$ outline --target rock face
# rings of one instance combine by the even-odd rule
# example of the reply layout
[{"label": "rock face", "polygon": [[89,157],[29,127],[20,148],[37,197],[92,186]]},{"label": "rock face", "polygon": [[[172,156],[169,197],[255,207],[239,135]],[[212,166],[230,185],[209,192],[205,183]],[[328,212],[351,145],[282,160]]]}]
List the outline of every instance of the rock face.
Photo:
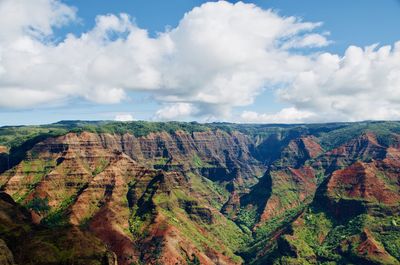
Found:
[{"label": "rock face", "polygon": [[8,148],[5,146],[1,146],[0,144],[0,153],[7,153],[8,152]]},{"label": "rock face", "polygon": [[[378,163],[369,163],[357,162],[346,168],[341,170],[334,171],[327,185],[328,196],[332,199],[338,198],[351,199],[360,199],[364,201],[382,203],[389,205],[394,205],[398,203],[400,199],[400,190],[394,185],[398,181],[398,177],[397,173],[394,174],[390,174],[393,169],[388,166],[383,160]],[[397,167],[393,170],[397,171]]]},{"label": "rock face", "polygon": [[8,152],[8,148],[5,146],[1,146],[0,144],[0,172],[2,172],[7,169],[9,163]]},{"label": "rock face", "polygon": [[306,200],[310,200],[314,194],[316,187],[316,181],[315,174],[312,169],[308,167],[298,169],[290,168],[290,167],[285,170],[281,170],[272,172],[272,178],[273,192],[271,196],[268,200],[261,216],[261,221],[265,221],[277,216],[290,209],[300,206]]},{"label": "rock face", "polygon": [[[156,263],[160,260],[165,260],[166,264],[184,263],[188,260],[197,259],[201,260],[206,264],[222,263],[235,264],[240,262],[240,258],[224,245],[237,247],[242,240],[240,236],[243,232],[219,212],[219,208],[227,198],[228,194],[218,183],[229,183],[233,190],[243,190],[257,181],[257,175],[264,167],[250,155],[251,144],[248,138],[238,133],[228,134],[222,131],[187,134],[179,131],[172,135],[163,132],[139,138],[126,134],[122,135],[98,134],[84,132],[80,134],[70,133],[60,137],[47,139],[35,145],[28,153],[26,159],[3,175],[3,189],[16,200],[30,208],[35,222],[55,226],[70,224],[84,227],[104,242],[117,254],[119,264],[130,264],[135,262]],[[215,239],[218,227],[224,224],[237,242],[229,243],[230,238]],[[196,242],[192,242],[187,236],[202,237]],[[190,224],[185,228],[181,228],[182,223]],[[182,211],[179,216],[175,211]]]},{"label": "rock face", "polygon": [[11,166],[0,163],[3,172],[0,178],[0,258],[2,264],[142,264],[325,264],[399,264],[400,212],[400,125],[361,130],[357,126],[340,124],[274,128],[245,126],[227,130],[224,125],[203,131],[157,131],[138,136],[131,132],[111,133],[82,131],[64,133],[58,136],[39,137],[20,148],[12,147],[6,158],[12,158]]},{"label": "rock face", "polygon": [[0,240],[0,264],[7,265],[15,265],[14,258],[12,253],[5,242],[1,239]]},{"label": "rock face", "polygon": [[[378,142],[375,134],[367,133],[359,136],[342,145],[311,160],[309,164],[317,170],[324,173],[326,177],[316,191],[314,199],[309,206],[302,211],[301,215],[295,218],[288,230],[281,237],[277,249],[258,259],[269,262],[273,260],[279,264],[295,264],[302,263],[319,264],[322,260],[334,263],[373,264],[399,264],[399,246],[400,231],[397,227],[399,216],[400,189],[399,160],[397,144],[389,145],[383,145]],[[277,253],[281,253],[279,258],[273,258]]]},{"label": "rock face", "polygon": [[0,192],[0,234],[2,239],[0,241],[0,258],[1,264],[61,264],[100,264],[115,265],[117,261],[114,254],[107,250],[105,244],[89,233],[81,231],[78,227],[66,227],[49,229],[33,224],[30,214],[26,209],[16,204],[12,198],[3,192]]}]

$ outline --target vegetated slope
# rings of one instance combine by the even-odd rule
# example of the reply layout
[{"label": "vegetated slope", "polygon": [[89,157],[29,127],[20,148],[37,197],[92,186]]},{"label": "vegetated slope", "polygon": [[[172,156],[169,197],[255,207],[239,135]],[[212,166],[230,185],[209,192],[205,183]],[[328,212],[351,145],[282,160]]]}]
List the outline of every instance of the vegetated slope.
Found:
[{"label": "vegetated slope", "polygon": [[[372,132],[366,132],[336,148],[307,161],[299,170],[310,167],[314,170],[315,181],[319,184],[314,196],[310,203],[303,204],[300,209],[289,215],[285,211],[282,218],[286,218],[288,225],[282,225],[271,231],[275,223],[267,223],[255,232],[265,239],[265,245],[258,242],[246,250],[245,254],[250,255],[253,264],[399,264],[400,253],[399,204],[400,199],[398,134],[392,134],[388,140],[391,144],[387,146],[377,140],[376,134]],[[276,244],[271,244],[267,241],[272,238],[277,239]],[[276,222],[276,217],[271,220]]]},{"label": "vegetated slope", "polygon": [[21,264],[89,264],[114,265],[117,261],[115,254],[107,248],[103,242],[90,233],[86,232],[75,226],[67,226],[50,228],[32,223],[31,213],[27,209],[16,204],[10,196],[4,192],[0,192],[0,250],[0,264],[8,265]]},{"label": "vegetated slope", "polygon": [[[50,240],[58,233],[69,235],[76,233],[93,238],[85,253],[95,253],[86,259],[98,262],[95,257],[102,257],[101,262],[112,262],[115,254],[117,264],[399,264],[400,234],[399,224],[400,122],[374,122],[301,125],[242,125],[222,123],[204,124],[193,123],[103,122],[87,122],[74,121],[34,127],[0,127],[0,157],[0,188],[19,204],[34,232],[40,226],[41,236],[31,233],[35,239],[24,242],[24,248],[32,249],[32,257],[37,254],[35,244],[42,241],[50,248],[55,248],[64,253],[60,241]],[[17,255],[19,249],[9,245],[21,234],[14,232],[14,238],[7,237],[8,229],[0,230],[0,236],[7,249],[1,257],[9,261],[11,256],[18,264],[28,264],[26,256]],[[29,264],[79,264],[80,255],[66,253],[44,261],[32,258]],[[73,237],[78,242],[82,239]]]}]

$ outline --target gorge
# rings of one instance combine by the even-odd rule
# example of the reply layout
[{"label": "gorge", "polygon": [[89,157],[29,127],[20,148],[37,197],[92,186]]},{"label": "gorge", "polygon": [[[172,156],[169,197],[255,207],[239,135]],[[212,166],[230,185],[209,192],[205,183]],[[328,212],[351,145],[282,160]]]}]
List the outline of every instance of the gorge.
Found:
[{"label": "gorge", "polygon": [[135,121],[131,122],[110,122],[63,121],[55,124],[39,126],[0,127],[0,264],[7,264],[294,264],[400,264],[400,122],[373,122],[277,125],[215,123],[206,124],[177,122],[159,123]]}]

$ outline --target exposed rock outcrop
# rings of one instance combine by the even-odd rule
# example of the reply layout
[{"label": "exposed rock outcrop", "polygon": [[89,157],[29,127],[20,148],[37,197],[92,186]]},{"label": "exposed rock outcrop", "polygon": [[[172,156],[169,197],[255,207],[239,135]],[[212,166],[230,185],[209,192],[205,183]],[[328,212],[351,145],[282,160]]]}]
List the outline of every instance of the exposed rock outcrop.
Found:
[{"label": "exposed rock outcrop", "polygon": [[[215,129],[188,132],[183,130],[150,132],[139,137],[127,132],[120,133],[69,132],[57,137],[37,136],[20,150],[15,148],[4,157],[12,157],[12,163],[0,177],[0,187],[6,193],[0,193],[0,241],[0,261],[20,263],[35,258],[37,264],[128,264],[293,264],[329,262],[340,264],[363,262],[377,265],[380,258],[387,264],[395,264],[399,260],[398,245],[400,204],[400,136],[392,131],[386,139],[377,132],[357,129],[346,141],[337,141],[329,132],[348,125],[322,127],[301,125],[297,128],[266,129],[258,135],[251,127],[244,126],[242,131]],[[24,247],[30,250],[23,254]]]}]

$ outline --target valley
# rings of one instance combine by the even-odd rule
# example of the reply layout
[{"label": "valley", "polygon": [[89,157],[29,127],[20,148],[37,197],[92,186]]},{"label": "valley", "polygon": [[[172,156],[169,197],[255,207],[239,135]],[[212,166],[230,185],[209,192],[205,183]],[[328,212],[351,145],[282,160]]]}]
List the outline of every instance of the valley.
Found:
[{"label": "valley", "polygon": [[40,126],[0,127],[0,264],[9,264],[210,264],[400,264],[400,122],[374,122],[280,125],[213,123],[206,124],[175,122],[162,123],[148,122],[98,122],[65,121],[53,124]]}]

